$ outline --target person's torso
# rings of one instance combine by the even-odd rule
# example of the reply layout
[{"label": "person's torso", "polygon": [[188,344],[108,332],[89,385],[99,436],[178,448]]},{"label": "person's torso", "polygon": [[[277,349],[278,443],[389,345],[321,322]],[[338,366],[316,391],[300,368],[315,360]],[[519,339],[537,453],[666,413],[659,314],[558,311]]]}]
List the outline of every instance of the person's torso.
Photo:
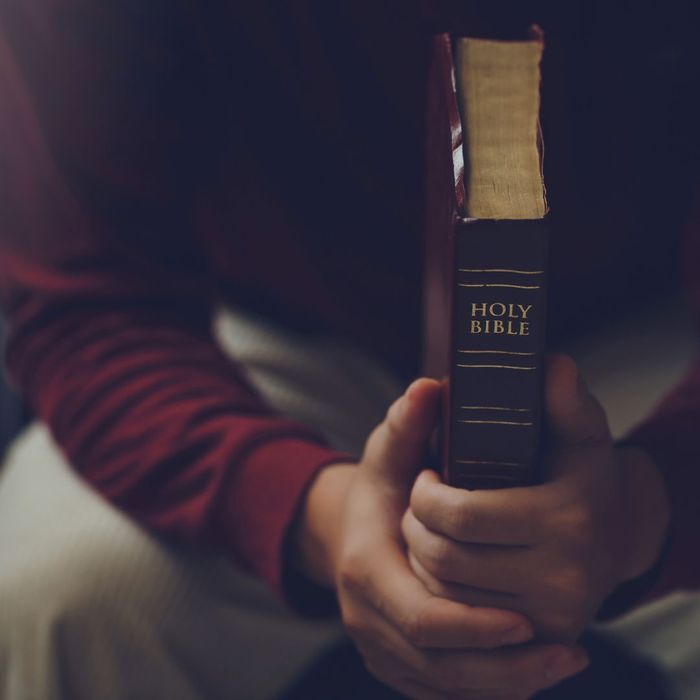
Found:
[{"label": "person's torso", "polygon": [[[208,36],[212,76],[212,171],[206,175],[210,185],[201,199],[197,221],[219,287],[233,301],[297,327],[343,335],[368,347],[408,375],[417,371],[420,351],[420,311],[424,217],[423,208],[424,109],[430,37],[413,17],[397,16],[388,4],[380,8],[345,2],[285,4],[283,8],[210,12]],[[659,185],[649,180],[665,158],[647,127],[657,115],[639,111],[645,103],[641,83],[610,30],[582,33],[552,12],[543,75],[543,121],[546,150],[545,171],[552,221],[549,327],[554,341],[608,319],[662,292],[676,277],[680,217],[655,209],[649,194]]]}]

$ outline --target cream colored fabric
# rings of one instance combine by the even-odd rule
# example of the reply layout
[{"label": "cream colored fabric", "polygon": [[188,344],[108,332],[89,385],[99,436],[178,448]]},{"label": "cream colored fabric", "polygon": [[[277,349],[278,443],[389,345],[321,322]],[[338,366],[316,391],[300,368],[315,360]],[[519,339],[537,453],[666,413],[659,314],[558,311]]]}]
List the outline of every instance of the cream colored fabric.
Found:
[{"label": "cream colored fabric", "polygon": [[263,587],[223,560],[165,547],[103,501],[72,474],[43,426],[35,425],[18,441],[1,474],[0,487],[0,697],[4,700],[217,700],[272,698],[333,637],[333,630],[293,620]]},{"label": "cream colored fabric", "polygon": [[215,323],[216,335],[222,347],[244,367],[249,379],[265,397],[269,405],[307,425],[314,426],[334,447],[353,453],[360,452],[369,433],[381,420],[389,403],[401,393],[401,388],[394,376],[361,350],[331,337],[322,336],[311,338],[272,325],[259,318],[228,309],[218,314]]},{"label": "cream colored fabric", "polygon": [[700,593],[684,591],[676,593],[654,603],[638,609],[613,623],[599,628],[635,650],[637,654],[650,660],[665,673],[678,700],[700,700]]}]

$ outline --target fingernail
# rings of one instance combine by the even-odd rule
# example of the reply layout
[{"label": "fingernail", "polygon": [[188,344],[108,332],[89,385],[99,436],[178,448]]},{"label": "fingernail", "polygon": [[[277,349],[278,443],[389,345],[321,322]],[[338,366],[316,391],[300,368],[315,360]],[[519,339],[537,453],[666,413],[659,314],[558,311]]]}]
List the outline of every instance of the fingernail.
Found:
[{"label": "fingernail", "polygon": [[523,643],[527,641],[531,638],[531,632],[529,627],[525,624],[519,624],[502,632],[499,640],[502,645],[509,645]]},{"label": "fingernail", "polygon": [[545,678],[549,681],[559,680],[575,674],[583,670],[588,664],[588,657],[583,653],[577,654],[573,654],[569,652],[560,652],[551,656],[545,667]]}]

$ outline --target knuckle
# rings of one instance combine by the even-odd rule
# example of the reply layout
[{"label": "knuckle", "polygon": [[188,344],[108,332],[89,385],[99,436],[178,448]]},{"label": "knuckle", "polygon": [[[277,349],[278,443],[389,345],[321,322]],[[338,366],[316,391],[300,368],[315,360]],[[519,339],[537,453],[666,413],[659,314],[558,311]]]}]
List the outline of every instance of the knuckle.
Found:
[{"label": "knuckle", "polygon": [[425,548],[426,564],[426,568],[434,575],[439,578],[444,577],[449,577],[454,566],[454,558],[451,546],[446,540],[437,537]]},{"label": "knuckle", "polygon": [[414,516],[411,509],[407,509],[401,519],[401,531],[407,543],[410,545],[414,537]]},{"label": "knuckle", "polygon": [[342,589],[352,592],[357,592],[366,590],[368,583],[368,576],[365,570],[364,559],[360,554],[349,553],[342,556],[338,568],[338,586]]},{"label": "knuckle", "polygon": [[419,647],[425,645],[426,637],[424,623],[420,615],[413,615],[404,622],[402,630],[405,636],[414,646]]},{"label": "knuckle", "polygon": [[475,509],[468,504],[463,503],[458,505],[454,505],[445,511],[445,515],[451,528],[456,532],[466,532],[475,527],[477,523]]},{"label": "knuckle", "polygon": [[597,534],[597,528],[596,517],[592,507],[588,504],[582,503],[574,503],[562,508],[550,517],[549,533],[557,533],[559,551],[566,557],[588,557],[594,550],[594,544]]},{"label": "knuckle", "polygon": [[415,646],[420,648],[429,645],[431,641],[431,631],[432,627],[431,620],[431,612],[429,606],[424,604],[417,609],[413,614],[406,618],[403,625],[403,631],[408,640]]},{"label": "knuckle", "polygon": [[413,571],[416,576],[423,584],[426,589],[434,596],[441,598],[452,598],[454,594],[447,585],[444,584],[430,573],[424,567],[420,566],[420,568],[415,565],[415,559],[411,556],[411,566]]}]

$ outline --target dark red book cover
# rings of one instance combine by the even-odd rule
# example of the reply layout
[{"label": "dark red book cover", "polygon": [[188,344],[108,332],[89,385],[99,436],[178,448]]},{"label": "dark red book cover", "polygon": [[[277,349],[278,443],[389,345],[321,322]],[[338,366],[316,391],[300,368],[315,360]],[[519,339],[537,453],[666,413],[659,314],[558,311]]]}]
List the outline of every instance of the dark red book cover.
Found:
[{"label": "dark red book cover", "polygon": [[536,482],[542,423],[542,399],[547,247],[546,220],[495,220],[467,219],[464,214],[464,171],[461,124],[456,95],[451,41],[445,34],[435,39],[427,108],[427,210],[424,295],[424,351],[426,375],[445,381],[442,464],[448,484],[468,488],[493,488],[522,485]]}]

